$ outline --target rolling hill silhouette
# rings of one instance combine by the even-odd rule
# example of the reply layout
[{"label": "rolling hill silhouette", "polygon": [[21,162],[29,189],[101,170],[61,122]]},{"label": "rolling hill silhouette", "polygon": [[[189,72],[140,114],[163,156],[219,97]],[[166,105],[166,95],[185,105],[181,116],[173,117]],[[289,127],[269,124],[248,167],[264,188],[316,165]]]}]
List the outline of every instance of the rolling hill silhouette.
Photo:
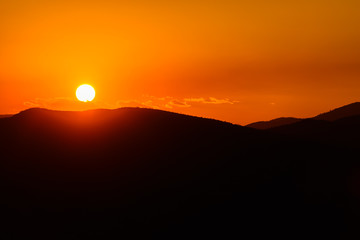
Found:
[{"label": "rolling hill silhouette", "polygon": [[282,118],[278,118],[268,121],[261,121],[253,123],[246,125],[248,127],[262,130],[280,126],[286,125],[298,122],[302,120],[302,119],[290,117],[280,117]]},{"label": "rolling hill silhouette", "polygon": [[[354,102],[356,103],[349,104],[335,109],[325,113],[320,114],[310,119],[329,121],[336,121],[336,120],[348,117],[360,115],[360,103],[358,102]],[[263,121],[252,123],[247,125],[247,127],[249,127],[257,129],[267,129],[279,127],[285,125],[293,124],[301,121],[305,119],[298,118],[294,118],[290,117],[286,118],[282,117],[284,118],[278,118],[268,121]]]},{"label": "rolling hill silhouette", "polygon": [[5,115],[0,115],[0,118],[4,118],[11,117],[13,115],[7,114],[3,114]]},{"label": "rolling hill silhouette", "polygon": [[347,147],[358,148],[360,145],[360,115],[339,119],[334,121],[329,121],[310,119],[303,120],[299,122],[292,124],[285,125],[269,129],[268,131],[284,134],[282,135],[295,136],[304,139],[316,141],[322,143],[326,143],[334,145]]},{"label": "rolling hill silhouette", "polygon": [[360,102],[355,102],[335,109],[325,113],[320,114],[314,117],[314,119],[318,120],[333,121],[343,118],[360,115]]},{"label": "rolling hill silhouette", "polygon": [[[319,129],[327,134],[331,129],[334,140],[336,136],[356,138],[360,121],[357,117],[338,120],[332,123],[320,120],[311,120],[308,135],[284,134],[299,129],[299,125],[290,125],[293,129],[279,129],[272,131],[262,131],[215,120],[195,117],[158,110],[135,108],[123,108],[114,110],[94,110],[82,112],[66,112],[41,109],[29,109],[11,117],[0,119],[0,141],[1,147],[0,176],[1,190],[0,207],[4,224],[2,234],[3,238],[30,238],[65,239],[138,237],[175,239],[192,238],[239,238],[249,236],[253,237],[303,238],[308,236],[345,238],[357,233],[360,206],[359,173],[360,167],[353,157],[358,151],[358,144],[345,145],[334,141],[325,141],[326,137],[313,140],[320,132],[310,132]],[[342,128],[357,129],[343,133]]]}]

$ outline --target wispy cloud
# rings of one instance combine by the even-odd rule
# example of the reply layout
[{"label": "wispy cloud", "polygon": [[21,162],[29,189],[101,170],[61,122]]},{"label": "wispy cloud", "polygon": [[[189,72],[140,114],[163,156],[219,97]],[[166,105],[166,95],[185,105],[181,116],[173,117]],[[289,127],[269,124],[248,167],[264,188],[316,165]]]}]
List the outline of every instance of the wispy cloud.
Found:
[{"label": "wispy cloud", "polygon": [[135,99],[119,100],[112,104],[106,103],[107,102],[98,101],[83,103],[76,100],[76,99],[64,97],[52,98],[36,98],[36,99],[24,102],[24,105],[29,108],[38,107],[42,108],[46,108],[58,110],[84,110],[92,108],[109,108],[111,109],[125,107],[138,107],[158,109],[166,109],[187,108],[191,108],[192,106],[207,105],[230,104],[234,104],[240,101],[232,100],[227,98],[219,99],[221,98],[209,97],[177,98],[168,96],[162,97],[148,96],[144,96],[140,99]]},{"label": "wispy cloud", "polygon": [[156,104],[153,100],[143,100],[145,101],[137,100],[118,100],[115,105],[115,108],[128,107],[138,107],[149,108],[160,109],[161,107]]},{"label": "wispy cloud", "polygon": [[24,106],[31,108],[37,107],[41,108],[45,108],[57,110],[83,110],[95,108],[108,108],[111,106],[110,105],[100,101],[83,103],[83,102],[78,101],[75,99],[67,97],[58,97],[54,98],[38,98],[24,102]]},{"label": "wispy cloud", "polygon": [[74,101],[71,99],[69,98],[60,97],[56,98],[38,98],[24,102],[24,105],[28,107],[33,107],[48,108],[65,107],[69,104],[71,104],[76,101]]},{"label": "wispy cloud", "polygon": [[233,100],[227,99],[229,98],[220,99],[212,97],[206,98],[201,97],[199,98],[185,98],[184,101],[186,101],[188,103],[195,102],[195,103],[212,104],[232,104],[237,103],[240,101]]},{"label": "wispy cloud", "polygon": [[190,107],[192,106],[187,103],[188,102],[177,100],[172,100],[170,101],[165,105],[169,108],[178,107],[185,108]]},{"label": "wispy cloud", "polygon": [[221,98],[210,97],[204,98],[204,97],[182,98],[176,98],[168,96],[164,97],[145,96],[146,100],[145,102],[141,102],[142,105],[151,106],[156,105],[157,108],[187,108],[191,107],[196,104],[196,105],[203,104],[232,104],[239,103],[239,101],[226,98],[220,99]]}]

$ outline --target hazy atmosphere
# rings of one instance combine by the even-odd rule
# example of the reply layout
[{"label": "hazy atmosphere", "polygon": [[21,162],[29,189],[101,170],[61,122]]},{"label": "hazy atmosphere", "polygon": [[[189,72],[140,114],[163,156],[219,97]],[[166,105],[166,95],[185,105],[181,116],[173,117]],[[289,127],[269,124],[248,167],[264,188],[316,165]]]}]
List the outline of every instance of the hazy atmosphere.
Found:
[{"label": "hazy atmosphere", "polygon": [[[98,108],[115,108],[127,106],[147,107],[212,118],[243,124],[284,116],[307,117],[359,100],[360,88],[360,26],[359,1],[171,1],[60,1],[28,1],[0,1],[0,114],[13,114],[31,107],[41,107],[62,110],[78,110]],[[92,103],[81,103],[76,100],[75,91],[80,84],[91,84],[96,90],[96,97]]]},{"label": "hazy atmosphere", "polygon": [[100,0],[0,0],[0,223],[0,239],[105,239],[221,239],[360,239],[360,163],[358,157],[360,145],[360,1],[341,0],[267,1],[255,0],[187,1],[140,0],[130,1]]}]

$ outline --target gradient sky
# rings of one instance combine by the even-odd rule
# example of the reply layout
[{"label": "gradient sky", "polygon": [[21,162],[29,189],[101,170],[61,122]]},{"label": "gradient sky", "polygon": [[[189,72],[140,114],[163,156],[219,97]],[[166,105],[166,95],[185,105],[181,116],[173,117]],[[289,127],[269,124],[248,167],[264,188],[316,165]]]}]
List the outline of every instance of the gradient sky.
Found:
[{"label": "gradient sky", "polygon": [[[106,1],[54,0],[50,1],[20,0],[0,1],[0,114],[15,113],[30,107],[41,107],[64,110],[78,110],[90,108],[114,108],[128,106],[144,106],[217,119],[242,124],[284,116],[307,117],[359,100],[360,90],[360,1],[339,0],[279,1],[248,0],[244,1],[140,1]],[[95,101],[87,104],[78,102],[75,97],[76,87],[84,83],[92,84],[98,92]]]}]

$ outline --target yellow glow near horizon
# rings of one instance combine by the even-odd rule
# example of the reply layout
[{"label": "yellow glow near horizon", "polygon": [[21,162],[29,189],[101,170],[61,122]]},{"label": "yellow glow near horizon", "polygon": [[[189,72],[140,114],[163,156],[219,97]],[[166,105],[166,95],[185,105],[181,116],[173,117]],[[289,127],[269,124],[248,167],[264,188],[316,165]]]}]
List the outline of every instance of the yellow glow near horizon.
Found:
[{"label": "yellow glow near horizon", "polygon": [[[13,114],[32,107],[38,107],[70,111],[98,108],[141,107],[156,108],[198,116],[214,118],[242,125],[257,121],[267,120],[283,116],[306,118],[352,102],[359,101],[360,85],[360,1],[352,0],[336,1],[316,0],[294,1],[237,1],[233,0],[201,1],[122,1],[104,0],[100,1],[70,0],[5,0],[0,2],[0,114]],[[94,101],[83,104],[74,95],[76,87],[84,81],[94,84],[97,94]]]},{"label": "yellow glow near horizon", "polygon": [[76,91],[76,96],[79,101],[85,102],[92,101],[95,97],[95,90],[92,86],[87,84],[82,84],[84,85],[79,86]]}]

